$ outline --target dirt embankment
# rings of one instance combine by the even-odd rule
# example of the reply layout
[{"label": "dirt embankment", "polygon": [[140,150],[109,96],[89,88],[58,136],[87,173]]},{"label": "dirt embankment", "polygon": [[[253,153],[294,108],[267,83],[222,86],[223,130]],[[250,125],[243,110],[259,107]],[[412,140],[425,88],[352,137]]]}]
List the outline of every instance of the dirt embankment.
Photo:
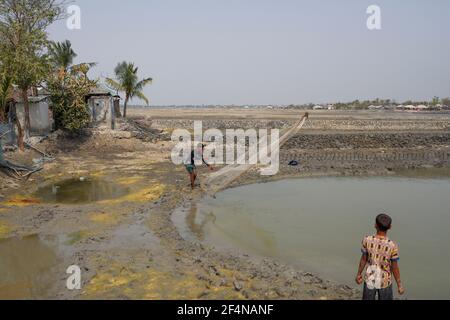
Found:
[{"label": "dirt embankment", "polygon": [[[368,119],[342,119],[338,120],[332,119],[317,119],[311,118],[305,123],[304,130],[325,131],[362,131],[366,132],[371,131],[450,131],[450,119],[436,120],[425,119],[415,120]],[[196,121],[201,121],[204,130],[215,128],[222,130],[227,129],[283,129],[291,127],[298,119],[289,120],[247,119],[203,119],[200,118]],[[175,119],[146,119],[143,117],[139,117],[140,121],[146,122],[149,125],[162,130],[180,128],[193,129],[195,120]]]},{"label": "dirt embankment", "polygon": [[[4,199],[0,199],[0,238],[6,238],[37,234],[59,250],[60,263],[54,266],[50,288],[41,296],[33,298],[124,299],[317,299],[358,299],[358,290],[326,281],[313,274],[267,259],[220,252],[206,244],[182,238],[171,217],[175,209],[186,210],[203,195],[199,192],[191,192],[184,168],[172,164],[170,158],[171,144],[166,133],[157,142],[160,129],[168,132],[175,128],[192,128],[192,121],[173,119],[149,119],[145,116],[138,119],[138,127],[125,123],[115,133],[105,129],[97,129],[84,138],[76,138],[55,134],[39,144],[39,148],[55,155],[55,161],[45,165],[44,170],[27,182],[13,181],[1,175],[0,183]],[[363,132],[368,122],[378,125],[373,119],[345,120],[338,125],[332,120],[325,120],[320,126],[313,118],[314,130],[310,128],[290,140],[281,150],[281,172],[277,178],[307,175],[362,174],[377,174],[410,167],[449,166],[450,135],[447,120],[431,120],[398,124],[388,132],[377,130]],[[113,199],[76,205],[56,203],[46,203],[34,198],[33,193],[40,186],[57,184],[62,180],[81,177],[101,179],[113,185],[129,188],[129,194]],[[291,120],[238,119],[234,120],[220,119],[204,124],[204,128],[277,128],[289,126]],[[79,292],[68,291],[65,287],[66,267],[73,264],[79,265],[83,271],[83,289]],[[8,153],[6,157],[21,162],[31,162],[40,156],[30,150],[25,153]],[[259,175],[250,173],[239,182],[261,181]],[[298,160],[299,166],[288,166],[289,160]],[[426,155],[416,159],[413,154]],[[14,293],[14,284],[8,288]]]},{"label": "dirt embankment", "polygon": [[[289,141],[283,148],[281,154],[282,173],[292,173],[304,171],[309,172],[328,172],[333,170],[345,174],[360,174],[383,173],[383,171],[390,171],[431,167],[441,167],[450,165],[450,132],[384,132],[380,133],[362,133],[314,134],[298,135]],[[300,166],[293,168],[286,165],[293,159],[299,162]]]}]

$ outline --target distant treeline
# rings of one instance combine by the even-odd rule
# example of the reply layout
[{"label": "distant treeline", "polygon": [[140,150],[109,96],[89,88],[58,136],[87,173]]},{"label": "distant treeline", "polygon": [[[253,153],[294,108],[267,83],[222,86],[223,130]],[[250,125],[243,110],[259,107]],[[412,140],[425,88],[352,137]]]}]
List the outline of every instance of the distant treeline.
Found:
[{"label": "distant treeline", "polygon": [[311,110],[315,108],[322,107],[324,109],[347,110],[366,110],[372,108],[394,108],[400,106],[407,106],[411,105],[415,106],[424,105],[431,109],[442,109],[442,107],[450,107],[450,98],[443,98],[435,97],[430,101],[414,101],[410,100],[402,102],[398,102],[394,100],[388,99],[383,99],[367,100],[363,101],[357,100],[350,102],[342,102],[322,104],[314,104],[312,103],[300,105],[289,105],[288,108],[297,109],[309,109]]},{"label": "distant treeline", "polygon": [[[429,101],[414,101],[410,100],[402,102],[398,102],[394,100],[386,99],[365,100],[365,101],[356,100],[351,102],[343,102],[320,104],[316,104],[312,103],[304,104],[276,105],[216,105],[152,105],[151,108],[199,108],[233,108],[270,109],[277,108],[311,110],[315,109],[348,110],[367,110],[372,108],[377,109],[393,109],[402,106],[427,106],[427,110],[436,110],[450,108],[450,98],[440,98],[436,97]],[[131,108],[148,108],[149,106],[130,105]]]}]

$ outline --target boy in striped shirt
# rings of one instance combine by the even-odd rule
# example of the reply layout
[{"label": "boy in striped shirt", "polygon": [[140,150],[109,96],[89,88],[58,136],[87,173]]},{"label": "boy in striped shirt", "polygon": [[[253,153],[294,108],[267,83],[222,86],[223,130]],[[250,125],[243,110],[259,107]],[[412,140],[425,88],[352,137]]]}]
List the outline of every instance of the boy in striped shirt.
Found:
[{"label": "boy in striped shirt", "polygon": [[[379,300],[393,300],[393,283],[392,278],[395,278],[398,288],[399,295],[403,295],[405,291],[401,281],[399,265],[399,254],[398,245],[387,237],[388,232],[392,226],[392,220],[387,214],[382,214],[376,217],[375,227],[377,231],[376,235],[364,238],[362,245],[362,255],[356,281],[360,286],[364,281],[364,287],[363,300],[376,300],[377,294]],[[365,276],[362,275],[365,270]]]}]

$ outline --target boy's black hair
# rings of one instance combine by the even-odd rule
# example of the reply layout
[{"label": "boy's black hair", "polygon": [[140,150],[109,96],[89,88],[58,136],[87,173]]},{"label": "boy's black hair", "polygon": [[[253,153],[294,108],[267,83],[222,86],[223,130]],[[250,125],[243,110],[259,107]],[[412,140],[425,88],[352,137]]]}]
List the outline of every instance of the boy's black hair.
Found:
[{"label": "boy's black hair", "polygon": [[376,220],[376,224],[379,230],[383,232],[385,232],[391,229],[392,222],[392,218],[386,214],[381,214],[377,216]]}]

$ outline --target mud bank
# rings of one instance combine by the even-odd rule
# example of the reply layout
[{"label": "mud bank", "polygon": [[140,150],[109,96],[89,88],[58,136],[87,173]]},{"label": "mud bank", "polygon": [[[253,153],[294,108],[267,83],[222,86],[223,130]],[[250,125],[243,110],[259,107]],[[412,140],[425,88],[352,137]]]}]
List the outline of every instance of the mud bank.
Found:
[{"label": "mud bank", "polygon": [[[450,130],[450,119],[436,119],[432,120],[428,119],[406,119],[402,120],[382,119],[343,119],[339,120],[331,119],[317,119],[311,118],[305,125],[303,129],[317,131],[323,130],[330,131],[334,131],[338,130],[345,131],[403,131]],[[216,128],[221,130],[229,128],[256,129],[264,128],[271,129],[277,128],[280,129],[291,127],[299,119],[300,112],[294,120],[283,120],[277,119],[273,120],[253,119],[235,119],[231,120],[223,119],[218,120],[204,119],[200,118],[196,121],[201,121],[204,129]],[[169,120],[151,119],[140,118],[141,120],[152,126],[163,130],[169,128],[194,128],[194,120],[181,120],[173,119]]]}]

